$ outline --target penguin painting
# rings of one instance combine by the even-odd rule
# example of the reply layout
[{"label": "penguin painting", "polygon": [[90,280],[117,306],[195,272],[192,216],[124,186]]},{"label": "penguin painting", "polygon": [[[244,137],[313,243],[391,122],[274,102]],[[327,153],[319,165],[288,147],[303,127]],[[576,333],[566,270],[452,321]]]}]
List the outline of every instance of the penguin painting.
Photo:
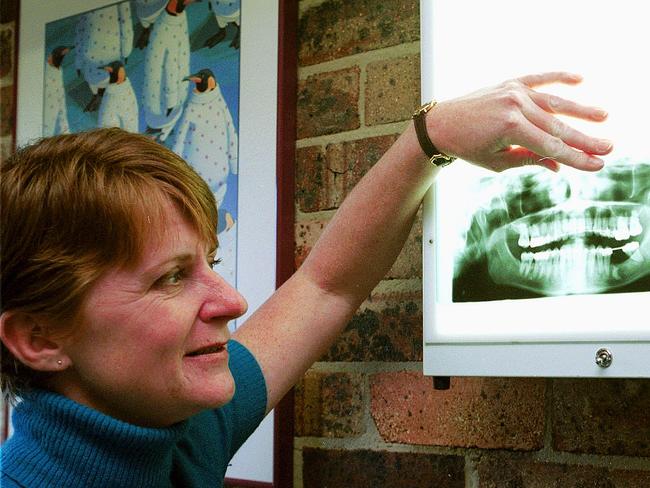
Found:
[{"label": "penguin painting", "polygon": [[164,12],[159,15],[154,24],[145,54],[143,92],[143,105],[148,134],[155,135],[159,141],[165,141],[181,114],[183,105],[187,97],[188,87],[183,78],[190,70],[190,45],[188,29],[188,24],[185,7],[196,0],[168,0]]},{"label": "penguin painting", "polygon": [[215,34],[205,41],[204,46],[210,48],[223,41],[226,37],[226,29],[228,24],[232,24],[236,30],[235,34],[229,46],[238,49],[240,45],[240,0],[210,0],[209,6],[213,13],[217,22],[219,29]]},{"label": "penguin painting", "polygon": [[109,75],[102,67],[117,59],[126,61],[133,48],[133,29],[130,2],[121,2],[121,3],[92,11],[82,15],[77,26],[76,35],[76,66],[78,74],[84,77],[93,95],[84,111],[94,111],[98,109],[105,89],[109,82]]},{"label": "penguin painting", "polygon": [[58,46],[49,53],[45,66],[44,81],[43,124],[43,136],[46,137],[70,132],[62,70],[61,66],[64,58],[73,47]]},{"label": "penguin painting", "polygon": [[214,194],[219,207],[226,195],[228,174],[237,174],[238,166],[238,138],[231,115],[220,90],[213,72],[209,69],[203,69],[185,79],[194,83],[194,87],[188,99],[171,141],[171,149],[185,159],[201,176],[208,184]]},{"label": "penguin painting", "polygon": [[136,15],[142,29],[135,42],[135,48],[144,49],[147,47],[153,24],[166,7],[168,0],[134,0]]},{"label": "penguin painting", "polygon": [[138,132],[138,102],[130,81],[127,77],[124,65],[121,61],[115,61],[103,67],[109,74],[109,83],[102,98],[98,115],[98,127],[118,127],[131,132]]}]

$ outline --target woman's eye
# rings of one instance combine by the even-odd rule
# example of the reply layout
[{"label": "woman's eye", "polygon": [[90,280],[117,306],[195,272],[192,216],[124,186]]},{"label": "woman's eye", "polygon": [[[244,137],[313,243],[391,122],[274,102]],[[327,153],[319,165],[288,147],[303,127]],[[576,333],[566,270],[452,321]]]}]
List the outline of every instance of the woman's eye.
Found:
[{"label": "woman's eye", "polygon": [[155,284],[156,287],[161,288],[167,286],[177,286],[181,282],[184,277],[184,271],[181,269],[177,269],[167,274],[166,274],[157,280]]}]

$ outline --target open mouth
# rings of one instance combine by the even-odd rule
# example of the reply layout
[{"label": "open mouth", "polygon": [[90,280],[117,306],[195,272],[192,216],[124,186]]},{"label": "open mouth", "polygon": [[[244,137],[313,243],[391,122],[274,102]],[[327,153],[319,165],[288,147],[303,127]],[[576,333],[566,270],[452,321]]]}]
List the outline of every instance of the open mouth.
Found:
[{"label": "open mouth", "polygon": [[226,350],[226,343],[222,344],[213,344],[197,349],[186,354],[185,356],[190,357],[195,357],[212,354],[220,353]]}]

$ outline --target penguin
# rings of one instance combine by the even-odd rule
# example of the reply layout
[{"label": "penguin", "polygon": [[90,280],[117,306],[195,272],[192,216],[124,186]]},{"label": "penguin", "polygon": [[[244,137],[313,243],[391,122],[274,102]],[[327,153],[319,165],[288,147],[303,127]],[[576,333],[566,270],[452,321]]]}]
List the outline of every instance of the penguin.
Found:
[{"label": "penguin", "polygon": [[124,64],[118,60],[103,66],[103,69],[109,73],[109,83],[102,98],[98,115],[98,127],[118,127],[131,132],[138,132],[138,104],[136,96],[131,83],[127,76]]},{"label": "penguin", "polygon": [[75,63],[78,75],[83,77],[92,92],[92,98],[85,107],[83,111],[92,112],[98,109],[105,89],[109,82],[109,77],[107,73],[102,67],[117,59],[124,60],[125,65],[133,47],[133,25],[130,2],[121,2],[121,3],[88,12],[81,16],[76,29],[75,51],[76,55]]},{"label": "penguin", "polygon": [[135,42],[135,47],[143,50],[147,47],[153,24],[166,7],[168,0],[134,0],[136,15],[139,21],[140,26],[142,29]]},{"label": "penguin", "polygon": [[58,46],[49,53],[45,66],[43,121],[43,136],[49,136],[66,133],[70,132],[68,117],[62,68],[63,60],[74,46]]},{"label": "penguin", "polygon": [[235,49],[239,49],[240,45],[240,0],[210,0],[209,7],[214,15],[218,25],[218,29],[216,33],[205,41],[204,47],[212,48],[226,38],[228,25],[234,26],[235,30],[234,36],[229,46]]},{"label": "penguin", "polygon": [[203,69],[185,78],[194,84],[171,140],[171,148],[191,165],[208,184],[215,196],[218,206],[223,202],[227,189],[227,181],[230,174],[236,175],[238,171],[238,137],[230,111],[224,99],[215,76],[210,69]]},{"label": "penguin", "polygon": [[187,17],[185,10],[186,6],[199,0],[168,0],[163,13],[158,16],[153,26],[145,54],[143,90],[143,105],[148,134],[153,134],[160,141],[165,141],[181,114],[183,105],[187,98],[188,86],[182,79],[190,71],[190,46]]}]

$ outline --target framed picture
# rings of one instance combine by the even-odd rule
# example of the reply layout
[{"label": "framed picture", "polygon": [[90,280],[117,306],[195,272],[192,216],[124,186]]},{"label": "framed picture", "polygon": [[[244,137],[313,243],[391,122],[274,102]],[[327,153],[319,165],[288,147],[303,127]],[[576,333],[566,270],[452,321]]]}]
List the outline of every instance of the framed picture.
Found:
[{"label": "framed picture", "polygon": [[599,124],[560,117],[585,133],[614,140],[615,149],[600,172],[586,173],[563,166],[558,174],[534,165],[496,174],[459,160],[441,171],[425,202],[424,277],[424,308],[425,372],[432,375],[567,376],[623,376],[638,377],[649,376],[650,326],[631,311],[645,309],[650,298],[650,154],[645,127],[648,103],[642,93],[650,81],[650,65],[641,59],[631,62],[629,56],[647,43],[640,7],[635,2],[589,2],[589,9],[581,2],[548,1],[542,6],[512,0],[490,2],[422,0],[422,100],[451,98],[525,74],[561,70],[582,74],[585,80],[577,86],[549,85],[537,89],[592,105],[602,105],[610,113],[607,122]]},{"label": "framed picture", "polygon": [[[208,182],[219,205],[220,222],[218,233],[222,262],[216,270],[245,296],[253,312],[292,271],[293,227],[293,166],[295,83],[295,26],[298,4],[293,0],[190,1],[144,0],[57,0],[45,3],[38,0],[22,0],[20,16],[17,139],[19,145],[42,136],[106,126],[119,126],[127,130],[148,134],[186,159]],[[292,435],[283,425],[291,426],[291,405],[280,405],[282,423],[276,421],[277,408],[235,456],[226,476],[239,486],[277,486],[290,469],[290,459],[281,452],[291,452]],[[175,15],[167,15],[168,8],[176,8]]]}]

